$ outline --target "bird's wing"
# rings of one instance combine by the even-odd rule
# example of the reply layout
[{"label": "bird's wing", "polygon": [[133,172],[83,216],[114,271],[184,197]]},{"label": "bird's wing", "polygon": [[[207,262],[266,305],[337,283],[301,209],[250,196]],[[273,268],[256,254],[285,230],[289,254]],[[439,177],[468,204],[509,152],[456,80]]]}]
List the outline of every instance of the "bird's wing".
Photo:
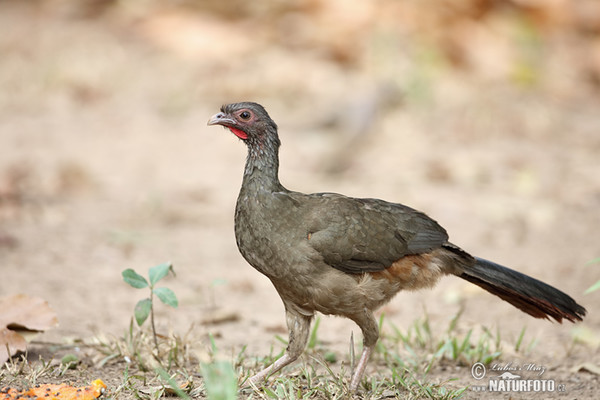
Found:
[{"label": "bird's wing", "polygon": [[436,222],[424,214],[404,205],[391,203],[375,199],[358,199],[330,193],[308,195],[308,201],[302,202],[306,208],[303,213],[303,224],[307,232],[308,242],[323,258],[325,262],[335,268],[348,273],[358,273],[383,270],[402,257],[407,255],[427,252],[440,247],[449,240],[446,231]]}]

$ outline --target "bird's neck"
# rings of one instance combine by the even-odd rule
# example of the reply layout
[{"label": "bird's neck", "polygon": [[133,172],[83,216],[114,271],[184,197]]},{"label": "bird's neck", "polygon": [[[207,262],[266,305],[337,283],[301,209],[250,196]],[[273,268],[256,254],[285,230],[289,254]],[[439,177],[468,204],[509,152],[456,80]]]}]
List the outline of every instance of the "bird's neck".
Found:
[{"label": "bird's neck", "polygon": [[272,135],[266,135],[260,138],[252,138],[248,145],[248,154],[244,173],[243,186],[250,190],[264,190],[274,192],[285,190],[281,184],[278,177],[279,161],[278,155],[280,142],[276,134]]}]

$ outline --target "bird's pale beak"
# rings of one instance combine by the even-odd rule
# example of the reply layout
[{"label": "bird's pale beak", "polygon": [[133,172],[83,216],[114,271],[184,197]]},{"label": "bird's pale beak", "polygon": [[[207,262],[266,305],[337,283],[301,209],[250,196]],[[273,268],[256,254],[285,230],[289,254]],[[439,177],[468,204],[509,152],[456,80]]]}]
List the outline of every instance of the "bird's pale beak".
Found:
[{"label": "bird's pale beak", "polygon": [[227,117],[223,112],[219,112],[211,117],[207,123],[207,125],[219,125],[228,126],[235,125],[235,120],[232,119]]}]

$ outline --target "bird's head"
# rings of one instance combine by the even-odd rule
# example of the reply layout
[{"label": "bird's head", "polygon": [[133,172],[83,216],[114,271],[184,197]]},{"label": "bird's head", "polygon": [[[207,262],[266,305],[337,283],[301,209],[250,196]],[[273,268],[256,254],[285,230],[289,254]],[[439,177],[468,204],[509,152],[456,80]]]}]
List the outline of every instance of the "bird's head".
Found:
[{"label": "bird's head", "polygon": [[267,112],[260,104],[251,102],[240,102],[221,106],[221,111],[210,118],[207,125],[221,125],[227,128],[239,138],[248,143],[264,142],[268,135],[277,140],[277,126],[274,121],[270,118]]}]

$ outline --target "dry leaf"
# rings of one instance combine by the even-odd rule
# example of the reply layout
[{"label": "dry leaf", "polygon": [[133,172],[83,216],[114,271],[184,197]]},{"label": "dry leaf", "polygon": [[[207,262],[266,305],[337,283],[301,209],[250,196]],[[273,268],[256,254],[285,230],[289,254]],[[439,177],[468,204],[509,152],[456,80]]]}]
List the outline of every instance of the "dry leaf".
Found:
[{"label": "dry leaf", "polygon": [[600,375],[600,366],[590,363],[585,363],[576,366],[571,369],[571,372],[575,372],[575,373],[583,371],[595,374],[596,375]]},{"label": "dry leaf", "polygon": [[598,349],[600,346],[600,334],[591,329],[584,325],[579,325],[571,329],[571,335],[573,339],[576,343],[582,343],[594,349]]},{"label": "dry leaf", "polygon": [[14,354],[20,351],[25,351],[27,343],[25,339],[19,334],[7,328],[0,328],[0,363],[2,363],[9,358],[9,356]]},{"label": "dry leaf", "polygon": [[166,385],[156,386],[151,387],[146,390],[141,390],[141,392],[149,396],[154,397],[159,393],[161,398],[164,397],[168,397],[177,396],[178,392],[182,391],[188,394],[193,387],[193,383],[191,379],[188,380],[178,383],[178,390]]},{"label": "dry leaf", "polygon": [[59,323],[56,314],[50,307],[46,301],[38,297],[33,297],[23,294],[16,295],[0,298],[0,326],[5,326],[11,329],[19,328],[36,331],[42,331],[54,327]]},{"label": "dry leaf", "polygon": [[231,322],[234,322],[240,319],[239,313],[233,310],[216,310],[203,317],[201,323],[207,325],[214,325]]},{"label": "dry leaf", "polygon": [[56,314],[50,307],[46,301],[40,298],[21,294],[16,295],[0,298],[0,363],[2,363],[12,355],[19,351],[24,351],[26,347],[26,333],[31,331],[38,332],[54,327],[59,323]]}]

